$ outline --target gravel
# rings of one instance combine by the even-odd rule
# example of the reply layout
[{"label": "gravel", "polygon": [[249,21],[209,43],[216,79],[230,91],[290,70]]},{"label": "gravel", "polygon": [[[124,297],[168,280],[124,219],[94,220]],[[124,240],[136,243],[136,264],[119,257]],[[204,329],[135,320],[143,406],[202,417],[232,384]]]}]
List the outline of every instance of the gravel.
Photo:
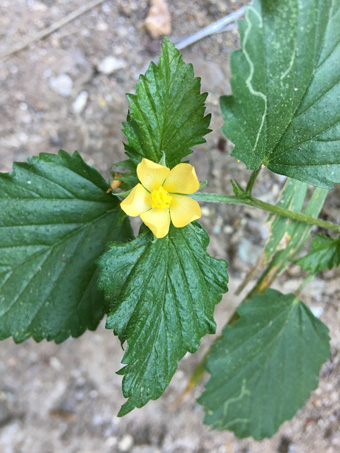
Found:
[{"label": "gravel", "polygon": [[[101,324],[96,332],[87,332],[78,340],[70,339],[60,345],[44,342],[37,344],[30,340],[16,346],[11,339],[3,341],[0,350],[0,395],[7,395],[0,402],[0,453],[58,453],[130,451],[134,453],[238,452],[267,453],[287,451],[297,453],[314,452],[336,453],[340,447],[339,425],[340,417],[339,389],[340,355],[339,312],[338,308],[340,271],[336,269],[319,275],[303,293],[304,300],[330,328],[332,357],[322,368],[320,386],[294,418],[284,424],[272,439],[256,442],[250,439],[239,440],[230,432],[211,431],[202,424],[203,410],[194,402],[203,389],[203,382],[179,403],[178,399],[185,388],[190,375],[209,347],[215,337],[207,336],[196,354],[185,357],[163,397],[121,419],[115,417],[124,401],[121,391],[121,377],[116,374],[123,353],[118,340]],[[128,108],[125,93],[134,91],[139,75],[158,54],[161,39],[152,39],[143,26],[149,10],[147,0],[109,0],[43,40],[0,64],[0,107],[2,120],[0,124],[0,171],[11,171],[13,161],[23,161],[42,152],[57,152],[60,147],[70,152],[77,148],[87,162],[96,166],[107,178],[112,163],[124,159],[122,127]],[[196,74],[202,78],[203,89],[208,90],[207,111],[213,114],[211,126],[213,132],[207,136],[207,143],[196,148],[190,160],[196,168],[200,180],[208,179],[207,191],[231,193],[229,181],[231,177],[243,185],[249,176],[243,164],[230,157],[232,145],[224,142],[220,128],[223,123],[219,107],[219,96],[230,92],[229,52],[239,46],[237,30],[207,38],[182,51],[185,61],[193,62]],[[242,298],[233,294],[259,253],[267,237],[266,214],[249,208],[227,205],[202,204],[202,224],[211,235],[209,250],[213,256],[229,260],[230,290],[216,309],[218,334]],[[0,54],[83,5],[81,0],[3,1],[0,5],[0,33]],[[168,0],[173,38],[187,36],[243,5],[244,1]],[[284,180],[264,170],[255,188],[255,194],[271,202],[282,187]],[[334,221],[340,217],[339,192],[337,188],[327,202],[323,216]],[[286,292],[298,286],[300,275],[294,271],[279,278],[275,287]]]}]

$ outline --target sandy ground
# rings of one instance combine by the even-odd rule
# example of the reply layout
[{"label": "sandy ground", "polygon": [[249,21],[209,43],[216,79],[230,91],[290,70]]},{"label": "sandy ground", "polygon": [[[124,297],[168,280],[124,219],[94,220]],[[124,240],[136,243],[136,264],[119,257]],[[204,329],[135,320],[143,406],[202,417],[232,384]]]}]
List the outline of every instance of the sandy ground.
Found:
[{"label": "sandy ground", "polygon": [[[119,420],[116,415],[123,400],[121,392],[121,377],[116,375],[122,354],[118,340],[101,324],[95,333],[88,332],[77,340],[71,339],[60,345],[44,342],[36,345],[32,340],[16,346],[11,339],[2,342],[0,352],[0,453],[7,453],[99,453],[129,451],[133,453],[246,452],[334,453],[340,450],[340,407],[338,395],[340,385],[339,274],[337,270],[319,275],[303,293],[304,301],[321,314],[321,319],[330,327],[332,338],[332,357],[322,368],[319,389],[314,392],[303,409],[290,421],[286,422],[272,439],[257,443],[250,439],[238,440],[232,433],[210,431],[202,424],[203,410],[195,401],[203,389],[203,383],[179,403],[178,398],[185,387],[189,376],[213,340],[213,336],[205,337],[198,354],[186,356],[162,398]],[[61,148],[71,152],[77,148],[86,161],[108,176],[111,164],[124,158],[121,129],[127,110],[126,92],[134,92],[138,76],[159,53],[159,41],[148,36],[143,25],[148,9],[147,0],[108,0],[44,39],[0,64],[0,171],[10,171],[12,163],[42,152],[56,152]],[[220,129],[222,122],[217,99],[229,90],[229,52],[238,46],[238,36],[235,30],[208,38],[182,51],[185,60],[194,64],[196,75],[201,76],[203,90],[208,91],[207,110],[213,114],[212,132],[206,144],[198,147],[190,162],[196,165],[200,180],[209,179],[209,190],[222,193],[229,190],[229,180],[231,176],[241,183],[248,178],[244,166],[229,156],[232,146],[224,141]],[[211,235],[210,254],[229,261],[231,289],[215,311],[219,331],[240,301],[233,292],[257,257],[268,235],[267,227],[263,225],[267,215],[247,208],[209,205],[204,207],[203,225]],[[4,53],[84,4],[79,0],[2,0],[0,7],[0,54]],[[171,38],[189,35],[241,6],[244,1],[169,1],[172,25]],[[265,171],[256,186],[255,193],[267,201],[274,201],[285,179]],[[299,269],[292,267],[275,286],[284,292],[294,291],[299,283]],[[328,200],[321,216],[332,221],[340,218],[339,188]],[[109,56],[115,58],[117,69],[107,76],[98,70],[102,61]]]}]

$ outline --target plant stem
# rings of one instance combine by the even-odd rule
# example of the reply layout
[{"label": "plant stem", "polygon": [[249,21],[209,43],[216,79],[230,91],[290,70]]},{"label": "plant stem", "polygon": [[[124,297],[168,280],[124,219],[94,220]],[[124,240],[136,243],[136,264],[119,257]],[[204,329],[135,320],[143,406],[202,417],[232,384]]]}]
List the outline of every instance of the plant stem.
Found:
[{"label": "plant stem", "polygon": [[253,187],[257,177],[259,174],[261,170],[261,167],[254,171],[253,171],[248,182],[246,189],[246,193],[250,196],[251,196]]},{"label": "plant stem", "polygon": [[301,293],[308,284],[313,278],[315,274],[315,273],[310,272],[302,282],[299,287],[296,291],[295,294],[297,298],[301,296],[300,295]]},{"label": "plant stem", "polygon": [[316,218],[304,215],[304,214],[279,207],[279,206],[264,202],[245,193],[244,196],[232,196],[209,193],[197,193],[190,196],[198,201],[213,202],[218,202],[236,204],[241,204],[261,209],[268,212],[302,222],[314,225],[340,233],[340,225],[329,222]]}]

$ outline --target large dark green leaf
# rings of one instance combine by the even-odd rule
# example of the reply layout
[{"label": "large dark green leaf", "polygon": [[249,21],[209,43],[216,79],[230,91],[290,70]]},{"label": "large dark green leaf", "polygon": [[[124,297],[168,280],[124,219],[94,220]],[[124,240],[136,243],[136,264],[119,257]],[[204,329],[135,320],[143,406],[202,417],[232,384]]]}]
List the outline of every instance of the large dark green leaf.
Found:
[{"label": "large dark green leaf", "polygon": [[169,235],[162,239],[154,239],[153,234],[145,227],[141,233],[135,240],[122,244],[111,244],[110,250],[98,261],[101,268],[99,283],[111,304],[111,310],[108,315],[107,328],[113,329],[123,343],[127,340],[127,349],[122,361],[125,366],[119,373],[125,375],[123,381],[123,392],[125,397],[130,399],[122,406],[119,416],[124,415],[136,407],[142,407],[151,399],[156,399],[162,394],[169,383],[177,367],[177,362],[188,352],[196,352],[205,333],[215,333],[215,324],[213,317],[214,305],[220,301],[222,293],[227,291],[227,274],[225,261],[212,259],[207,253],[208,235],[199,224],[195,223],[179,229],[171,227]]},{"label": "large dark green leaf", "polygon": [[331,269],[340,265],[340,237],[336,239],[322,235],[316,235],[311,245],[312,251],[306,255],[297,260],[297,264],[301,266],[304,270],[308,270],[314,273],[327,269]]},{"label": "large dark green leaf", "polygon": [[143,157],[156,162],[160,161],[164,151],[167,165],[170,169],[180,162],[182,158],[186,156],[192,152],[190,148],[195,145],[206,142],[203,136],[209,132],[210,115],[204,116],[205,110],[205,101],[207,94],[200,94],[200,79],[194,77],[192,64],[185,64],[180,52],[165,38],[158,66],[152,62],[145,75],[141,75],[136,90],[136,95],[128,95],[131,111],[124,126],[124,132],[129,141],[126,147],[128,156],[137,164]]},{"label": "large dark green leaf", "polygon": [[286,175],[304,182],[331,189],[334,182],[340,182],[340,111],[339,107],[340,93],[340,2],[336,0],[256,0],[247,8],[246,19],[239,23],[242,51],[233,52],[231,59],[233,77],[231,82],[233,95],[221,97],[221,107],[226,123],[223,128],[224,133],[235,145],[233,155],[244,162],[249,169],[257,169],[263,164],[274,172]]},{"label": "large dark green leaf", "polygon": [[0,340],[13,335],[14,341],[20,342],[31,336],[37,341],[44,339],[61,342],[71,335],[76,338],[87,329],[95,330],[104,313],[104,297],[96,288],[97,270],[94,262],[103,252],[108,241],[120,241],[131,237],[131,230],[127,220],[122,221],[118,201],[106,193],[109,186],[96,170],[86,165],[77,152],[72,156],[61,150],[58,155],[44,154],[29,159],[29,163],[15,163],[13,173],[0,175]]},{"label": "large dark green leaf", "polygon": [[284,295],[275,290],[267,289],[266,294],[253,296],[251,300],[240,306],[237,312],[240,318],[235,324],[225,327],[222,338],[213,347],[212,352],[208,359],[207,368],[211,375],[204,392],[199,401],[206,409],[205,423],[215,428],[232,430],[239,438],[251,436],[258,440],[272,436],[283,421],[290,419],[304,403],[312,391],[317,387],[319,371],[322,363],[329,357],[329,340],[327,327],[311,313],[307,306],[295,298],[293,294]]}]

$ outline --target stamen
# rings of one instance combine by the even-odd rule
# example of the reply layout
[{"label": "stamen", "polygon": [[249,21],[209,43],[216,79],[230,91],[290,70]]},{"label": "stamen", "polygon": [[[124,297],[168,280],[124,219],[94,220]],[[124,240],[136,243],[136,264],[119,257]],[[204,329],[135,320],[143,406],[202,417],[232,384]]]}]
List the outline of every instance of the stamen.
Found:
[{"label": "stamen", "polygon": [[172,201],[172,197],[161,185],[159,188],[152,191],[151,194],[151,203],[153,208],[165,209],[170,207]]}]

